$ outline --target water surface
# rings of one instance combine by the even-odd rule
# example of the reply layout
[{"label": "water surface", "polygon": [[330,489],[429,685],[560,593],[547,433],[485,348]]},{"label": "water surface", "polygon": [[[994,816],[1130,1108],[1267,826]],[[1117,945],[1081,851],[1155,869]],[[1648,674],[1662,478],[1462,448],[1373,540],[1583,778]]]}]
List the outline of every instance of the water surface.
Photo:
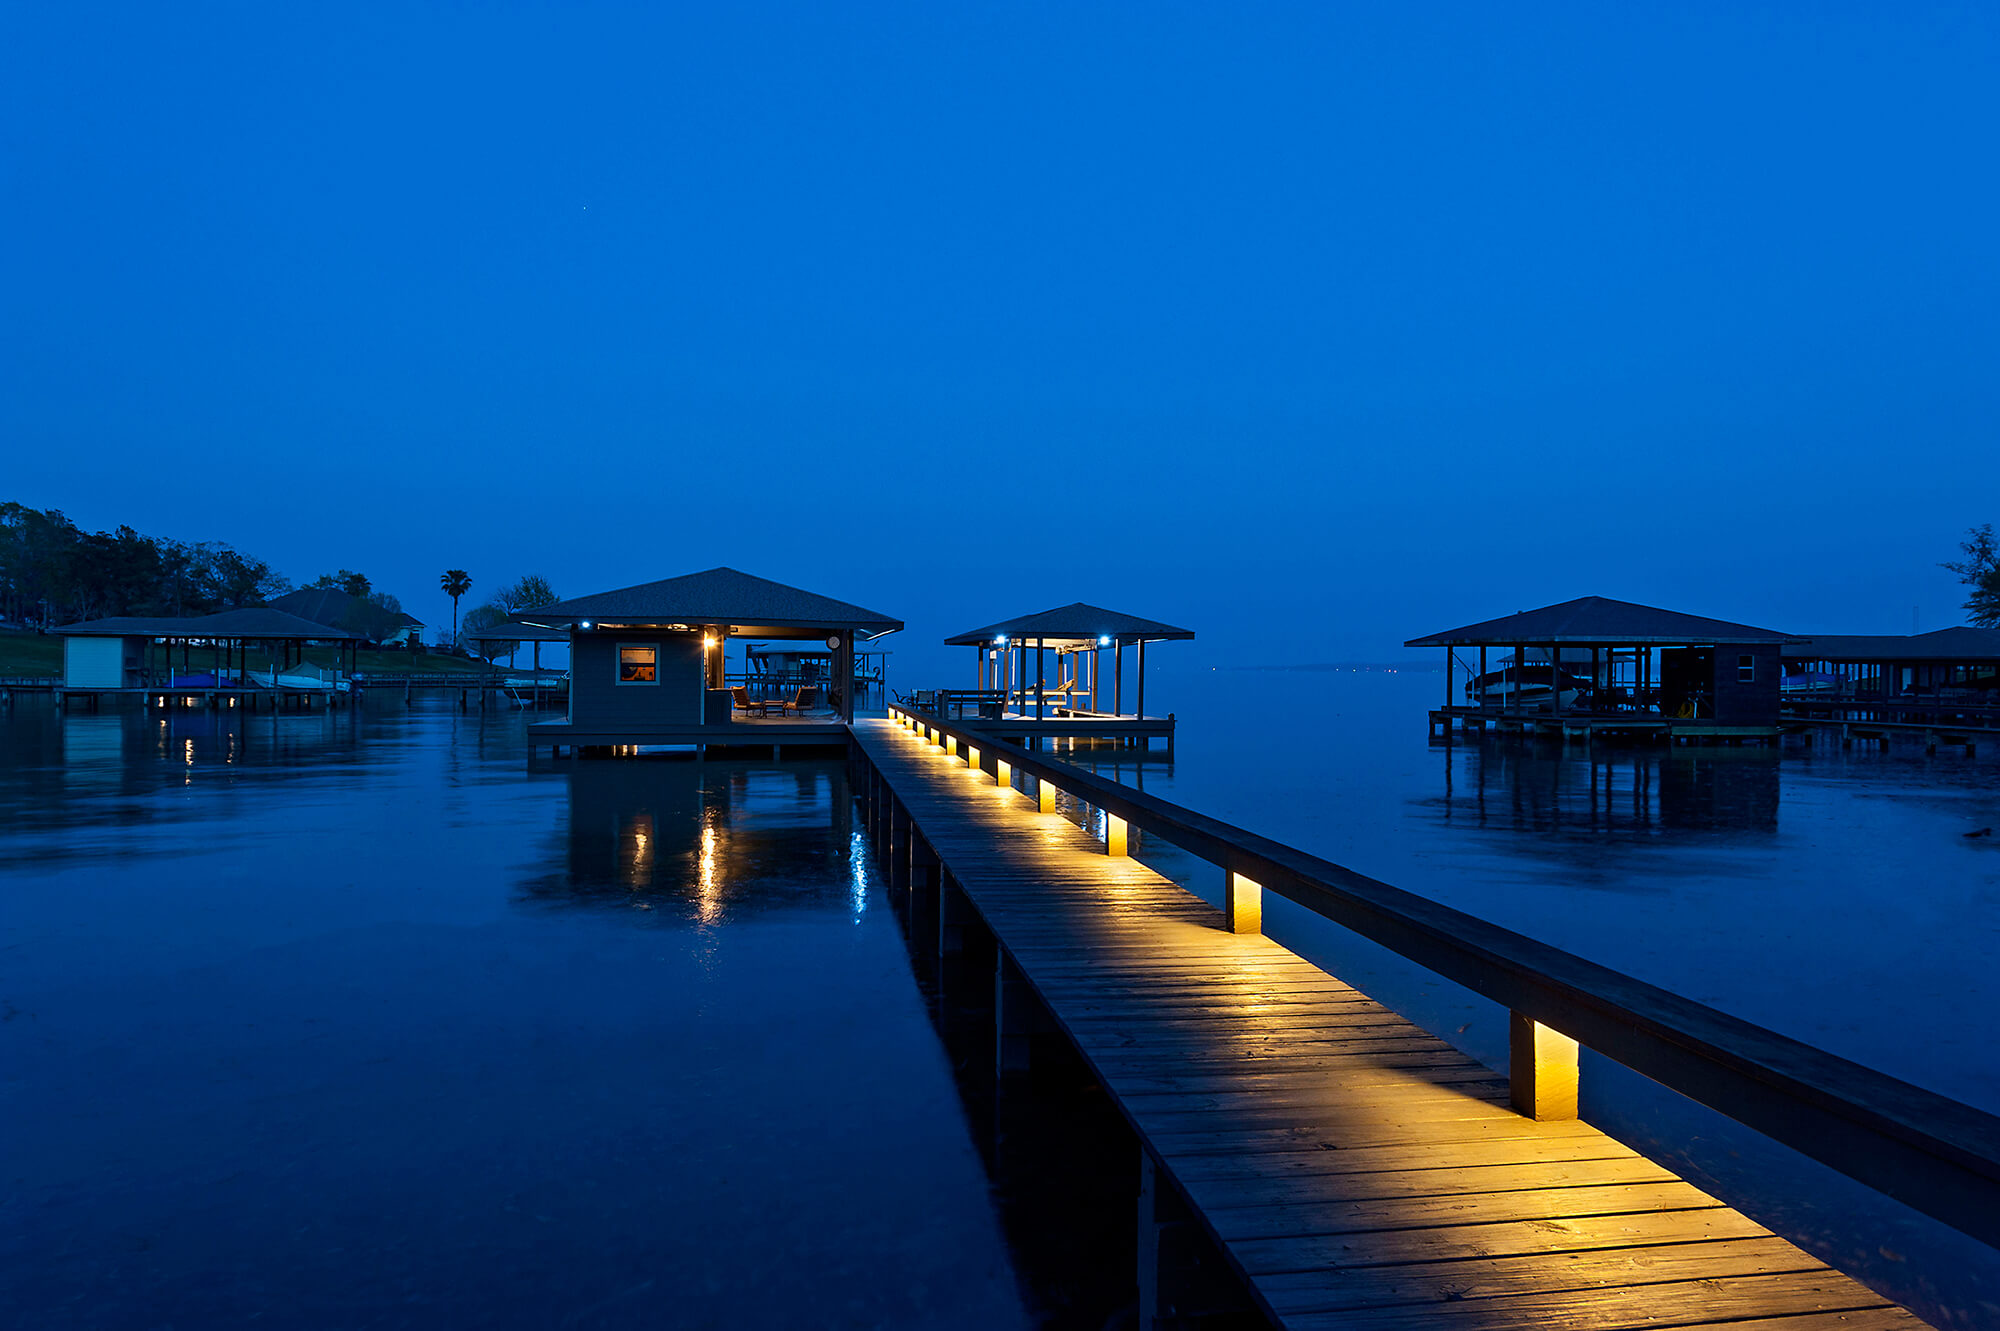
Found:
[{"label": "water surface", "polygon": [[529,769],[518,716],[387,706],[325,716],[70,715],[25,703],[0,718],[0,1055],[8,1179],[0,1252],[0,1305],[24,1327],[230,1327],[1013,1326],[1026,1320],[960,1100],[853,817],[841,763],[593,762]]}]

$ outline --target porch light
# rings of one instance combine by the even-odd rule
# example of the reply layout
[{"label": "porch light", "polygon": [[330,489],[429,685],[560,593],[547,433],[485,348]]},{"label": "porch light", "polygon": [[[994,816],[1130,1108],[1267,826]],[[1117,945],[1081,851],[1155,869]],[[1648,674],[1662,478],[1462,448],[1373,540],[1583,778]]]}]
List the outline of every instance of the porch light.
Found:
[{"label": "porch light", "polygon": [[1108,635],[1101,635],[1098,640],[1099,646],[1111,645],[1111,637]]},{"label": "porch light", "polygon": [[587,631],[592,628],[592,621],[582,621],[580,624],[580,628]]},{"label": "porch light", "polygon": [[703,641],[703,646],[705,651],[712,650],[715,645],[715,640],[713,636],[704,636]]},{"label": "porch light", "polygon": [[1008,639],[1006,635],[1000,635],[994,640],[996,645],[1003,646],[1007,645]]}]

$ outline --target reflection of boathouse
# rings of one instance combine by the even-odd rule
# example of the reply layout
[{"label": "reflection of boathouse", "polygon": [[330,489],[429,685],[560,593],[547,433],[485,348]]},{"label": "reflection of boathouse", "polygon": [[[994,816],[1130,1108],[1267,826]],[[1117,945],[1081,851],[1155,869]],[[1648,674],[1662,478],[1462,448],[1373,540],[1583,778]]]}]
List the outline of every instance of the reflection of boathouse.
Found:
[{"label": "reflection of boathouse", "polygon": [[1407,647],[1444,647],[1447,665],[1445,706],[1430,713],[1433,733],[1454,727],[1568,735],[1673,738],[1771,739],[1780,732],[1781,648],[1790,635],[1771,630],[1599,597],[1588,597],[1409,640]]},{"label": "reflection of boathouse", "polygon": [[852,872],[828,872],[852,854],[852,804],[842,763],[805,762],[758,766],[751,763],[647,761],[615,764],[564,764],[569,800],[565,872],[530,880],[526,890],[536,898],[587,907],[621,905],[684,909],[703,922],[715,922],[725,914],[805,907],[853,909],[856,890]]}]

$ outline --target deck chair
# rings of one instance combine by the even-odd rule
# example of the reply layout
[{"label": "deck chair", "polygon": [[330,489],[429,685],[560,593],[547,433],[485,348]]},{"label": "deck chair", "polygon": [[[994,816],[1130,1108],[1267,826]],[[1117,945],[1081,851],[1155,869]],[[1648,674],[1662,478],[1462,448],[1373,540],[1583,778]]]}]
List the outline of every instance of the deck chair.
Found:
[{"label": "deck chair", "polygon": [[780,707],[784,715],[801,714],[818,706],[818,688],[808,685],[801,685],[792,699],[771,703],[766,705]]}]

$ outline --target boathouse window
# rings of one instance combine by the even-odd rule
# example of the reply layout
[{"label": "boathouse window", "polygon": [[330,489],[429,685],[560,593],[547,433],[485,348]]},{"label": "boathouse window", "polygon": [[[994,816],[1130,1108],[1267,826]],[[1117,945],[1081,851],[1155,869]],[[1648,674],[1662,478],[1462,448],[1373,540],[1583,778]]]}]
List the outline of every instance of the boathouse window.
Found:
[{"label": "boathouse window", "polygon": [[658,646],[652,644],[619,644],[618,649],[618,684],[657,684]]},{"label": "boathouse window", "polygon": [[1755,673],[1754,656],[1750,654],[1739,654],[1738,674],[1739,682],[1746,683],[1753,682]]}]

